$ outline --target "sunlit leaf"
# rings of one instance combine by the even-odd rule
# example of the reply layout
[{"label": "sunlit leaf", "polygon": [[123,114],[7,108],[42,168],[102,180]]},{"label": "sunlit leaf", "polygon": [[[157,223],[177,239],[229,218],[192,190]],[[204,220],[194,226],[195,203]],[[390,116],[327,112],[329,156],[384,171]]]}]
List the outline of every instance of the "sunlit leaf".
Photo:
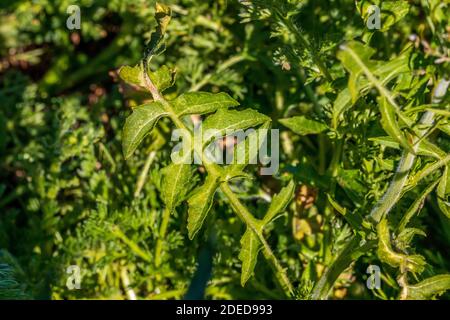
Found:
[{"label": "sunlit leaf", "polygon": [[194,189],[193,193],[188,200],[189,209],[188,212],[188,228],[189,238],[193,239],[202,226],[205,219],[212,206],[214,195],[219,185],[219,177],[208,175],[204,184]]},{"label": "sunlit leaf", "polygon": [[248,226],[240,242],[241,244],[241,250],[239,254],[239,258],[242,262],[241,279],[241,285],[244,286],[248,280],[252,275],[257,261],[258,254],[261,248],[261,244],[257,236]]},{"label": "sunlit leaf", "polygon": [[281,189],[279,193],[273,196],[270,206],[263,220],[265,224],[266,224],[273,220],[276,216],[278,214],[284,211],[292,199],[294,195],[295,188],[295,184],[292,179],[287,186]]},{"label": "sunlit leaf", "polygon": [[214,112],[219,109],[224,109],[237,106],[240,104],[226,93],[220,93],[216,94],[204,92],[189,92],[181,95],[177,98],[171,102],[173,104],[175,112],[180,116],[191,114],[201,114],[210,113]]},{"label": "sunlit leaf", "polygon": [[148,74],[153,83],[158,89],[161,92],[173,86],[175,82],[176,72],[168,67],[164,65],[161,67],[153,72],[148,70]]},{"label": "sunlit leaf", "polygon": [[[158,89],[161,92],[170,87],[174,85],[176,73],[165,65],[153,72],[149,70],[147,71],[149,77],[153,83]],[[133,67],[127,66],[121,67],[118,72],[120,77],[127,83],[139,86],[145,88],[146,84],[143,74],[142,67],[141,65],[137,65]]]},{"label": "sunlit leaf", "polygon": [[231,134],[239,130],[243,130],[260,125],[271,120],[270,118],[252,109],[247,109],[240,111],[224,109],[219,109],[217,112],[207,118],[203,123],[204,141],[209,142],[213,137]]},{"label": "sunlit leaf", "polygon": [[[427,140],[420,140],[417,150],[417,154],[419,155],[431,157],[441,159],[446,156],[445,152],[437,146]],[[375,142],[373,143],[379,144],[383,146],[400,150],[401,149],[399,143],[390,136],[380,137],[369,138],[369,140]]]},{"label": "sunlit leaf", "polygon": [[408,141],[404,134],[401,130],[397,120],[394,108],[389,104],[385,98],[379,99],[379,104],[381,115],[381,124],[384,130],[396,141],[402,146],[406,149],[413,153],[415,153],[411,145]]},{"label": "sunlit leaf", "polygon": [[142,87],[146,86],[145,85],[142,72],[141,65],[137,65],[132,67],[130,66],[123,66],[120,68],[118,72],[121,79],[130,84],[137,85]]},{"label": "sunlit leaf", "polygon": [[195,181],[194,177],[194,173],[191,165],[187,164],[177,164],[171,163],[161,171],[163,176],[161,188],[162,189],[161,196],[168,210],[171,212],[183,201],[185,200],[187,193],[191,190],[192,186]]},{"label": "sunlit leaf", "polygon": [[440,180],[437,180],[432,183],[426,188],[423,191],[417,199],[416,199],[403,216],[398,226],[398,231],[400,232],[404,230],[406,226],[414,215],[414,214],[418,213],[421,209],[427,196],[433,191],[439,181]]},{"label": "sunlit leaf", "polygon": [[281,119],[278,121],[285,126],[290,129],[295,133],[301,135],[318,134],[327,130],[328,126],[324,123],[317,121],[309,119],[303,116],[294,116],[296,117]]},{"label": "sunlit leaf", "polygon": [[356,41],[352,41],[341,45],[338,57],[344,66],[350,73],[348,88],[343,90],[338,96],[334,104],[333,111],[333,125],[337,124],[339,116],[353,104],[352,101],[356,101],[360,96],[364,96],[373,85],[379,92],[394,108],[396,113],[406,125],[411,126],[412,122],[400,112],[400,108],[395,101],[395,97],[385,86],[393,79],[409,71],[409,60],[410,50],[405,50],[402,54],[388,62],[369,59],[374,53],[373,49]]},{"label": "sunlit leaf", "polygon": [[133,109],[133,113],[127,118],[124,126],[123,133],[122,143],[124,155],[126,159],[130,157],[142,141],[152,130],[159,118],[167,115],[162,104],[158,102],[153,102],[139,106]]},{"label": "sunlit leaf", "polygon": [[404,296],[401,296],[402,299],[411,300],[428,300],[440,295],[450,289],[450,274],[444,274],[428,278],[414,285],[408,285],[403,289]]}]

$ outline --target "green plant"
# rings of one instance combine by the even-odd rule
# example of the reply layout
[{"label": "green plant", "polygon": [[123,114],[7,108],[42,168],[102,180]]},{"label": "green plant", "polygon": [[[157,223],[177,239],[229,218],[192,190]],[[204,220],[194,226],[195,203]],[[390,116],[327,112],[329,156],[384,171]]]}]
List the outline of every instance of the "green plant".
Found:
[{"label": "green plant", "polygon": [[[449,197],[449,71],[448,3],[437,0],[390,1],[314,0],[168,0],[155,8],[154,1],[80,1],[82,29],[69,31],[66,26],[68,0],[34,1],[19,0],[0,4],[0,298],[75,299],[329,299],[448,299],[450,261],[445,254],[450,242]],[[219,129],[219,142],[229,147],[224,127],[280,130],[279,172],[271,176],[263,175],[253,161],[220,165],[208,162],[208,148],[217,137],[207,136],[205,145],[196,142],[199,119],[206,128]],[[180,133],[190,152],[177,155],[202,159],[202,164],[177,164],[172,161],[173,134]],[[67,285],[69,266],[78,265],[82,275],[81,290],[71,290]],[[380,30],[368,29],[373,4],[380,8]],[[237,151],[255,152],[251,135],[237,145]],[[367,283],[373,270],[380,270],[381,286],[371,289]],[[150,38],[147,49],[142,45]]]},{"label": "green plant", "polygon": [[[191,152],[202,158],[207,174],[202,185],[196,187],[194,183],[194,170],[189,164],[171,164],[164,168],[162,187],[162,198],[166,206],[162,220],[154,258],[157,266],[161,263],[161,252],[170,216],[179,204],[186,198],[189,205],[188,230],[191,239],[196,235],[211,209],[216,190],[220,188],[235,212],[246,225],[246,230],[241,240],[242,247],[239,257],[242,262],[241,284],[244,285],[252,274],[257,260],[258,254],[261,248],[265,257],[272,266],[281,285],[288,295],[293,295],[293,288],[282,267],[272,251],[263,234],[264,227],[274,219],[287,205],[293,196],[294,186],[292,182],[276,196],[263,219],[257,219],[242,203],[230,188],[229,183],[232,179],[244,175],[245,164],[236,163],[223,168],[207,160],[204,153],[207,145],[194,142],[193,134],[182,120],[183,116],[194,114],[206,114],[215,113],[205,118],[203,130],[214,129],[218,130],[223,134],[231,130],[235,131],[259,125],[267,127],[270,122],[269,118],[251,109],[240,111],[232,111],[227,108],[238,106],[237,102],[229,96],[223,93],[213,94],[202,92],[185,93],[170,101],[164,98],[161,91],[173,84],[173,76],[168,68],[163,66],[153,73],[147,66],[152,57],[160,52],[164,45],[162,41],[171,15],[169,7],[157,4],[155,15],[158,21],[158,29],[153,33],[141,65],[123,68],[118,72],[124,80],[130,83],[144,87],[152,94],[153,102],[136,107],[128,118],[124,128],[123,145],[125,157],[128,158],[142,141],[151,131],[160,117],[169,117],[178,129],[182,129],[188,132],[186,144],[192,147]],[[212,138],[204,137],[209,143]],[[193,193],[188,195],[193,187]],[[242,147],[246,147],[245,140]]]},{"label": "green plant", "polygon": [[[408,117],[397,104],[395,96],[384,86],[409,69],[408,60],[411,53],[407,50],[388,64],[368,59],[375,53],[372,49],[357,42],[352,42],[341,46],[338,57],[350,74],[348,88],[340,92],[331,113],[332,125],[337,134],[333,140],[342,148],[339,138],[339,117],[373,87],[381,94],[378,100],[382,119],[381,124],[393,143],[406,149],[389,187],[364,221],[359,217],[360,225],[348,216],[354,214],[341,212],[353,228],[354,235],[347,240],[346,246],[317,283],[312,293],[313,298],[326,298],[339,275],[357,258],[376,245],[373,241],[378,237],[378,255],[380,260],[394,267],[400,267],[400,285],[407,292],[407,272],[422,273],[425,262],[421,256],[411,256],[395,253],[390,244],[389,228],[385,217],[406,191],[415,187],[419,179],[407,186],[408,176],[419,151],[440,159],[428,173],[438,170],[448,162],[445,152],[425,139],[434,128],[434,111],[415,107]],[[294,185],[292,181],[273,198],[271,205],[263,219],[256,219],[240,201],[229,187],[230,179],[244,175],[242,166],[233,165],[223,168],[207,162],[203,165],[207,173],[204,184],[197,188],[189,195],[192,186],[193,170],[189,165],[169,165],[164,170],[162,186],[163,192],[162,198],[166,206],[162,220],[155,256],[156,265],[160,264],[162,243],[170,216],[180,202],[186,199],[189,205],[188,228],[190,239],[195,236],[211,208],[215,192],[218,187],[227,198],[235,212],[248,227],[241,241],[241,252],[239,256],[242,262],[241,285],[245,284],[253,272],[261,244],[265,258],[271,263],[276,275],[288,295],[294,295],[293,287],[283,269],[267,243],[263,233],[264,227],[286,208],[294,195]],[[123,141],[125,157],[129,157],[136,147],[153,128],[160,117],[169,117],[177,128],[189,131],[188,139],[194,138],[181,117],[191,114],[204,114],[216,112],[205,119],[205,128],[218,129],[224,132],[221,128],[245,129],[250,126],[265,125],[271,120],[256,112],[247,109],[239,112],[227,110],[237,105],[236,101],[223,94],[186,93],[168,102],[160,92],[173,84],[174,76],[166,66],[152,72],[148,67],[148,61],[163,49],[162,40],[170,18],[170,8],[157,4],[156,14],[158,29],[152,36],[141,66],[122,68],[120,74],[124,80],[147,89],[153,97],[153,102],[135,108],[125,124]],[[281,122],[301,135],[322,133],[328,130],[327,124],[300,117],[281,120]],[[279,12],[277,7],[265,2],[255,2],[259,5],[267,5],[271,15],[299,41],[299,45],[307,49],[311,46],[288,17],[287,12]],[[441,104],[448,87],[448,81],[442,79],[435,88],[431,106]],[[317,65],[327,81],[332,81],[331,74],[311,48],[312,63]],[[402,246],[407,246],[415,234],[421,234],[420,230],[408,228],[399,231],[398,237],[406,241]],[[199,158],[204,159],[204,145],[188,142]],[[335,159],[331,162],[329,171],[333,177],[337,174],[338,167]],[[446,175],[432,183],[434,188],[440,180],[441,190],[445,189]],[[435,292],[430,288],[430,294],[441,292],[446,285],[438,281]],[[400,124],[400,120],[410,131],[404,135]],[[419,112],[425,112],[416,126],[415,120]],[[417,205],[408,212],[408,217],[418,209]],[[339,205],[330,201],[328,205],[343,209]],[[378,225],[377,236],[370,230]],[[402,81],[412,81],[411,77],[406,76]],[[408,297],[408,293],[401,293],[403,297]],[[337,158],[341,151],[335,150]],[[415,105],[413,100],[408,107]]]}]

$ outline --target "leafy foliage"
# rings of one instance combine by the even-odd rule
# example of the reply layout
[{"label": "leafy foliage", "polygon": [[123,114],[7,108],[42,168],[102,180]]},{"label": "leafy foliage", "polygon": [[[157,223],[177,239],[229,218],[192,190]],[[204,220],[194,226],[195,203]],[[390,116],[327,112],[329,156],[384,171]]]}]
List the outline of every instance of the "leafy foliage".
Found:
[{"label": "leafy foliage", "polygon": [[[67,0],[47,1],[14,1],[0,6],[0,166],[0,299],[66,299],[89,298],[116,299],[177,299],[185,297],[216,299],[344,299],[448,299],[450,263],[445,252],[450,242],[449,69],[448,4],[441,1],[357,1],[259,0],[229,1],[169,0],[162,4],[124,0],[80,1],[82,29],[67,30]],[[247,128],[280,129],[280,169],[274,176],[261,175],[251,142],[255,132],[242,141],[230,142],[228,134]],[[246,150],[244,163],[218,164],[207,161],[207,150],[215,142],[225,150],[236,142],[237,152]],[[182,129],[192,157],[203,162],[188,164],[174,163],[170,154],[176,142],[170,140],[175,129]],[[371,290],[366,287],[368,265],[381,266],[382,288]],[[67,288],[67,267],[79,265],[82,278],[80,291]],[[381,30],[368,29],[373,4],[381,9]],[[201,121],[204,140],[200,144],[194,139]],[[257,147],[264,143],[258,136]]]}]

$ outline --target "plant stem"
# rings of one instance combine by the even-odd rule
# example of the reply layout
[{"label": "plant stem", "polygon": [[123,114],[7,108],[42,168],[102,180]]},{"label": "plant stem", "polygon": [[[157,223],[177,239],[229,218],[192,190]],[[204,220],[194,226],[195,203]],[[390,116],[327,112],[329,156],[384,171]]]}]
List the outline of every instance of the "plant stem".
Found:
[{"label": "plant stem", "polygon": [[123,286],[128,298],[128,300],[137,300],[137,298],[136,294],[132,288],[130,286],[130,281],[128,275],[128,273],[125,266],[121,268],[121,278]]},{"label": "plant stem", "polygon": [[106,158],[111,165],[111,168],[113,172],[116,170],[116,164],[113,158],[108,150],[104,144],[100,142],[99,145],[100,150],[104,153]]},{"label": "plant stem", "polygon": [[127,237],[119,227],[115,225],[114,224],[111,228],[111,233],[115,236],[123,241],[131,250],[133,252],[144,260],[148,262],[151,262],[152,260],[149,254],[139,247],[138,244],[133,241]]},{"label": "plant stem", "polygon": [[315,300],[322,300],[327,298],[337,279],[343,271],[349,267],[352,261],[356,260],[355,254],[359,257],[364,253],[359,246],[361,239],[359,235],[354,235],[356,236],[351,237],[345,246],[331,265],[324,273],[314,287],[311,298]]},{"label": "plant stem", "polygon": [[319,153],[319,169],[318,171],[319,175],[323,175],[325,174],[326,166],[326,139],[324,134],[322,133],[318,135]]},{"label": "plant stem", "polygon": [[150,168],[150,166],[154,159],[156,155],[156,151],[151,151],[147,157],[146,161],[144,166],[137,182],[136,187],[134,194],[134,198],[136,198],[139,196],[144,184]]},{"label": "plant stem", "polygon": [[336,179],[333,179],[337,176],[338,172],[339,165],[343,150],[343,140],[339,138],[340,139],[335,139],[333,142],[333,153],[328,170],[329,174],[333,178],[331,183],[330,190],[331,194],[334,194],[336,187]]},{"label": "plant stem", "polygon": [[317,115],[322,116],[323,116],[323,109],[319,102],[317,97],[315,93],[309,84],[306,84],[306,80],[307,80],[303,69],[299,67],[299,71],[298,74],[303,87],[304,87],[305,91],[306,94],[313,104],[314,106],[314,111]]},{"label": "plant stem", "polygon": [[169,222],[171,213],[170,210],[165,209],[163,212],[163,216],[162,221],[160,226],[159,235],[156,245],[155,252],[155,266],[158,267],[160,266],[162,257],[161,256],[163,246],[164,242],[164,239],[166,235]]}]

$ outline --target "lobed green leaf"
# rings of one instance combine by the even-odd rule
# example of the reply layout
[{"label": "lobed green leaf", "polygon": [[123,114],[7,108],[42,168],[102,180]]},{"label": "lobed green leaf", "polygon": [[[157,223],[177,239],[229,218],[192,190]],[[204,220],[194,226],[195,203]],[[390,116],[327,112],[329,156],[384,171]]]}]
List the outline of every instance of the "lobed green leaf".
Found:
[{"label": "lobed green leaf", "polygon": [[414,285],[408,285],[404,288],[403,293],[402,299],[411,300],[426,300],[431,299],[435,297],[444,293],[445,291],[450,290],[450,274],[444,274],[428,278]]},{"label": "lobed green leaf", "polygon": [[[260,125],[271,120],[270,118],[252,109],[246,109],[242,111],[223,109],[219,109],[217,112],[207,118],[203,123],[204,141],[207,143],[217,136],[223,136],[227,134],[231,134],[239,130],[243,130]],[[211,129],[211,132],[207,131]]]},{"label": "lobed green leaf", "polygon": [[[147,69],[147,74],[153,83],[158,89],[161,92],[170,87],[174,85],[176,75],[175,71],[164,65],[152,73],[152,71]],[[144,79],[141,65],[137,65],[133,67],[129,66],[124,66],[119,69],[119,75],[121,79],[130,84],[139,86],[145,88],[146,86],[145,79]]]},{"label": "lobed green leaf", "polygon": [[204,184],[196,188],[193,193],[188,200],[189,209],[188,212],[188,230],[189,238],[193,239],[202,226],[205,219],[212,206],[214,195],[219,185],[220,181],[219,177],[214,176],[210,174],[206,178],[206,180]]},{"label": "lobed green leaf", "polygon": [[161,196],[167,208],[172,213],[180,203],[185,200],[187,194],[192,188],[195,181],[194,176],[194,172],[191,165],[187,164],[178,164],[172,163],[166,167],[162,171],[162,188]]},{"label": "lobed green leaf", "polygon": [[384,98],[379,98],[379,106],[381,114],[381,124],[383,128],[389,135],[391,137],[406,149],[410,151],[411,153],[415,153],[414,149],[405,136],[401,130],[396,118],[395,110],[393,106]]},{"label": "lobed green leaf", "polygon": [[271,203],[267,212],[263,220],[264,224],[271,222],[278,214],[284,211],[292,199],[294,195],[295,189],[295,184],[292,179],[287,186],[281,189],[281,190],[278,194],[273,196]]},{"label": "lobed green leaf", "polygon": [[176,72],[165,65],[164,65],[160,67],[160,68],[153,72],[149,70],[148,71],[149,78],[150,78],[153,83],[158,89],[161,92],[173,86],[175,82],[176,76]]},{"label": "lobed green leaf", "polygon": [[118,71],[120,78],[129,84],[145,87],[145,84],[142,72],[141,65],[137,65],[132,67],[130,66],[122,66]]},{"label": "lobed green leaf", "polygon": [[248,227],[240,241],[241,245],[241,250],[239,254],[239,258],[242,262],[241,275],[241,285],[244,286],[248,280],[252,275],[257,262],[258,254],[261,248],[261,244],[256,233]]},{"label": "lobed green leaf", "polygon": [[[224,171],[224,175],[223,180],[227,181],[236,177],[245,177],[249,176],[243,171],[249,163],[256,163],[257,152],[256,151],[260,149],[264,141],[264,137],[256,130],[247,134],[245,139],[241,141],[235,146],[234,150],[234,154],[232,164],[228,165]],[[258,129],[267,130],[271,127],[271,123],[268,121],[261,125]],[[239,154],[241,157],[243,153],[245,157],[243,160],[239,159]]]},{"label": "lobed green leaf", "polygon": [[[423,139],[419,143],[417,149],[417,154],[419,155],[431,157],[441,159],[446,156],[446,153],[436,145],[427,140]],[[380,137],[369,138],[369,140],[374,142],[374,143],[382,145],[387,147],[396,149],[400,149],[400,146],[398,142],[390,136]]]},{"label": "lobed green leaf", "polygon": [[177,115],[182,116],[192,114],[202,114],[211,113],[216,111],[220,109],[225,109],[231,107],[235,107],[240,104],[226,93],[218,93],[216,94],[204,92],[191,92],[189,93],[185,93],[181,95],[172,101],[171,102]]}]

